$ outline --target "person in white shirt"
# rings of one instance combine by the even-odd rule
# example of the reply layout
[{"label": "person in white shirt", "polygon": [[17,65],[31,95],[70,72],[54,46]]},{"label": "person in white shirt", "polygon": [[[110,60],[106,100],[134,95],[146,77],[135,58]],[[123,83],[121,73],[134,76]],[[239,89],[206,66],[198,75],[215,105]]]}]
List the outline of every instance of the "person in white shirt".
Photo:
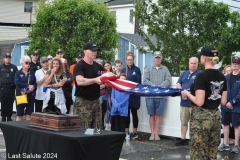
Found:
[{"label": "person in white shirt", "polygon": [[48,58],[45,56],[44,56],[40,58],[40,61],[42,68],[36,71],[35,74],[37,85],[37,87],[35,99],[35,112],[42,112],[43,101],[44,99],[45,93],[47,88],[44,88],[44,86],[45,82],[44,84],[45,79],[49,76],[45,74],[49,69],[48,62]]}]

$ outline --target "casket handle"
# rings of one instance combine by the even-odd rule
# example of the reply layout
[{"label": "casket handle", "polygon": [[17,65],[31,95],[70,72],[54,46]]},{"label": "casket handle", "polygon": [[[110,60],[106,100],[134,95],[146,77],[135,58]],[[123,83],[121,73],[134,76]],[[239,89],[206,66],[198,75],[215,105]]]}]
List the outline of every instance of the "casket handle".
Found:
[{"label": "casket handle", "polygon": [[77,124],[74,122],[72,122],[69,120],[72,118],[66,115],[64,116],[67,116],[67,122],[66,122],[61,125],[66,126],[75,126]]}]

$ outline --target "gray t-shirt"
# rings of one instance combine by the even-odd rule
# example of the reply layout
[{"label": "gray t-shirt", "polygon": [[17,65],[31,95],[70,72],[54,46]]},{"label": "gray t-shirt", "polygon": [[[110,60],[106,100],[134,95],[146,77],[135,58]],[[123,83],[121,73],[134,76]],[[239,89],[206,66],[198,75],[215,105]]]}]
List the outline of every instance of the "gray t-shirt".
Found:
[{"label": "gray t-shirt", "polygon": [[[62,74],[58,75],[54,76],[56,75],[53,76],[51,82],[50,83],[51,85],[56,83],[60,82],[60,80],[66,77],[66,73],[64,71]],[[51,73],[51,71],[48,71],[45,73],[50,75]],[[57,89],[61,87],[59,87],[52,87],[52,89]]]}]

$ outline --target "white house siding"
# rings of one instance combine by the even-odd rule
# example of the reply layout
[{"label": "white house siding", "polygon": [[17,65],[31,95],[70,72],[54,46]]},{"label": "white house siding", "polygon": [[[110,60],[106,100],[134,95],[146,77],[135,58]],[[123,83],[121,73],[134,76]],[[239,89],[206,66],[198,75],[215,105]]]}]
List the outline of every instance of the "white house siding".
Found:
[{"label": "white house siding", "polygon": [[[109,10],[112,11],[116,11],[116,18],[117,28],[117,32],[124,33],[134,33],[134,23],[130,23],[132,22],[129,22],[130,14],[130,10],[135,8],[134,7],[133,4],[129,4],[131,5],[125,5],[113,6],[109,6]],[[134,19],[133,19],[133,22],[136,20]]]},{"label": "white house siding", "polygon": [[20,27],[8,27],[0,26],[0,41],[16,40],[19,39],[27,38],[28,36],[28,31],[27,33],[26,28]]},{"label": "white house siding", "polygon": [[[24,12],[24,2],[33,2],[33,6],[37,6],[38,4],[38,0],[0,0],[0,22],[3,23],[12,23],[25,24],[29,24],[30,22],[30,13],[28,12]],[[32,20],[35,21],[34,15],[32,13]],[[34,13],[34,8],[33,11]]]}]

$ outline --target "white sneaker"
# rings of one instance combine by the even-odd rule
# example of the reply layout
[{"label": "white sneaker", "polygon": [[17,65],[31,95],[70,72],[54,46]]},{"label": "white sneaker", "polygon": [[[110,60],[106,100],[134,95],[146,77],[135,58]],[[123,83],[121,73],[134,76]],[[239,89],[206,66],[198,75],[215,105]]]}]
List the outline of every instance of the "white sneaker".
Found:
[{"label": "white sneaker", "polygon": [[110,124],[106,124],[105,130],[106,130],[110,131],[111,129],[111,128]]}]

